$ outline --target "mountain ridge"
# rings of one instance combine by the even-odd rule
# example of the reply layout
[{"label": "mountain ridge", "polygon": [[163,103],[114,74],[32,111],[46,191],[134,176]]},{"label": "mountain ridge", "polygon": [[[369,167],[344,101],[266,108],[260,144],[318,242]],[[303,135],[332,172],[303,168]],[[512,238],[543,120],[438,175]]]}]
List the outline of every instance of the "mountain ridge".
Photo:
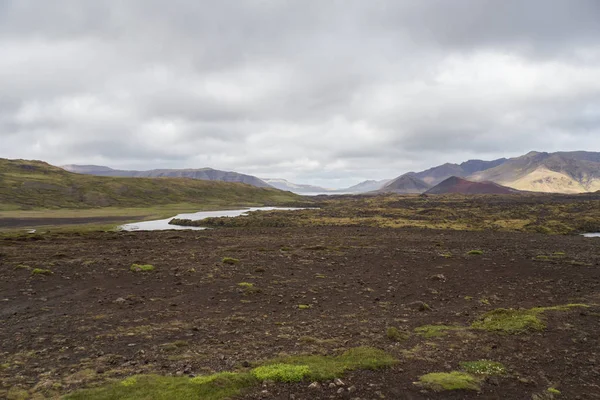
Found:
[{"label": "mountain ridge", "polygon": [[231,182],[243,183],[262,188],[270,188],[274,187],[254,176],[231,171],[223,171],[207,167],[195,169],[191,168],[179,169],[160,169],[144,170],[140,171],[136,170],[119,170],[104,166],[71,164],[60,167],[70,172],[98,176],[150,178],[164,177],[181,178],[187,178],[201,180]]}]

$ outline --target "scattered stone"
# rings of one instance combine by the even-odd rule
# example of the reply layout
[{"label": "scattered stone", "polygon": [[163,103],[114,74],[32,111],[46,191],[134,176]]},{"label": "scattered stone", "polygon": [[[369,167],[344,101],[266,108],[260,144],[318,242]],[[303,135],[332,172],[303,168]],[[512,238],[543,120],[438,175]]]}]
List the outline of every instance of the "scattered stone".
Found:
[{"label": "scattered stone", "polygon": [[349,390],[347,391],[351,393],[356,391],[357,390],[355,386],[351,386],[347,389]]},{"label": "scattered stone", "polygon": [[341,394],[344,393],[345,389],[344,388],[340,388],[337,390],[337,394]]},{"label": "scattered stone", "polygon": [[336,388],[337,387],[335,383],[333,383],[333,382],[329,384],[329,388]]},{"label": "scattered stone", "polygon": [[341,379],[337,378],[334,380],[334,384],[338,386],[344,386],[345,384]]},{"label": "scattered stone", "polygon": [[442,274],[436,274],[429,277],[430,280],[435,280],[439,281],[444,282],[446,281],[446,277]]},{"label": "scattered stone", "polygon": [[321,388],[321,384],[320,386],[319,382],[315,382],[311,383],[308,387],[310,389],[319,389]]},{"label": "scattered stone", "polygon": [[126,300],[124,298],[120,297],[115,300],[114,299],[114,303],[118,304],[122,304],[126,302]]}]

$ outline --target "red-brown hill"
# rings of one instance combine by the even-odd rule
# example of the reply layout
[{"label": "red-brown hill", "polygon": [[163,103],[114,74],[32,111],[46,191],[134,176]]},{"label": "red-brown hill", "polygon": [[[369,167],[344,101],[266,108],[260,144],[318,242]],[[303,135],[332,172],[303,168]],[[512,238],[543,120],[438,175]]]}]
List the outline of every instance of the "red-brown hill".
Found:
[{"label": "red-brown hill", "polygon": [[461,194],[510,194],[519,193],[520,191],[491,182],[488,181],[484,182],[474,182],[454,176],[452,176],[425,192],[427,194],[448,194],[452,193]]}]

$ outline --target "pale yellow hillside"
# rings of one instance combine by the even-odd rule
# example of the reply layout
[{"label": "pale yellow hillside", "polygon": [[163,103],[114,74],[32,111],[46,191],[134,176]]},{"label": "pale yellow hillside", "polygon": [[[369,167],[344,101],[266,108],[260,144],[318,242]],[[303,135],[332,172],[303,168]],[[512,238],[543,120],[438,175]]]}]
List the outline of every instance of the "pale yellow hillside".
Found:
[{"label": "pale yellow hillside", "polygon": [[592,181],[590,185],[585,186],[568,176],[564,174],[550,170],[544,167],[540,167],[532,172],[514,181],[504,182],[499,182],[500,184],[520,190],[552,193],[580,193],[600,190],[600,180]]}]

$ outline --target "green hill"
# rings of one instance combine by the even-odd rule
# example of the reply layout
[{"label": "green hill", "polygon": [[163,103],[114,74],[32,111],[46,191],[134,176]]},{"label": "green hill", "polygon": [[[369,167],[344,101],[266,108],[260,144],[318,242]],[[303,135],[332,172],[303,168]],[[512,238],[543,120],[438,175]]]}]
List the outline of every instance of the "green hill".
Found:
[{"label": "green hill", "polygon": [[61,208],[80,209],[100,207],[148,207],[167,204],[186,203],[220,206],[255,205],[285,205],[305,201],[302,197],[289,192],[266,188],[261,188],[239,183],[229,183],[217,181],[208,181],[180,178],[138,178],[102,177],[72,173],[40,161],[14,160],[0,159],[0,210],[21,210],[45,208]]}]

